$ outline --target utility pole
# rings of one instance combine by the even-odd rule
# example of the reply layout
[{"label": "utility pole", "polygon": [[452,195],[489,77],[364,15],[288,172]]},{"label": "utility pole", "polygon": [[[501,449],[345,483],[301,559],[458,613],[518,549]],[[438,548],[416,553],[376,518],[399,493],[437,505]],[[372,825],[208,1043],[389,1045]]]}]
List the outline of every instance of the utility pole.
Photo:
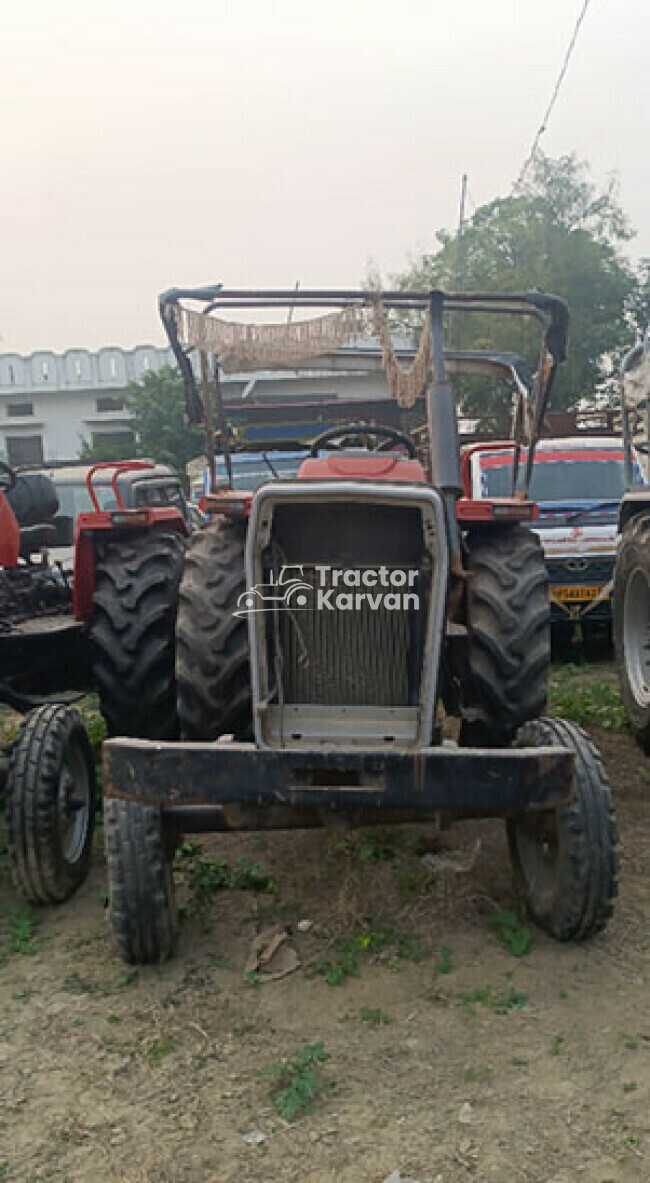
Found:
[{"label": "utility pole", "polygon": [[[459,292],[463,290],[464,284],[464,244],[463,240],[465,223],[465,210],[467,190],[467,173],[462,173],[458,227],[456,241],[454,289]],[[449,345],[452,346],[454,335],[451,322],[448,326],[448,337]],[[449,314],[450,319],[453,323],[453,313]]]},{"label": "utility pole", "polygon": [[463,173],[461,180],[461,186],[459,216],[457,239],[456,282],[457,291],[462,291],[464,286],[464,262],[463,239],[465,223],[465,212],[467,189],[467,174]]}]

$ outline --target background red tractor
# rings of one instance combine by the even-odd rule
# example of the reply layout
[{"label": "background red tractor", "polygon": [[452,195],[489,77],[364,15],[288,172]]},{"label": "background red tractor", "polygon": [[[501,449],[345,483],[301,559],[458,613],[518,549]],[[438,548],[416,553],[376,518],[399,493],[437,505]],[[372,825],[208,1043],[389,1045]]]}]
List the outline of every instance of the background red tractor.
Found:
[{"label": "background red tractor", "polygon": [[[174,663],[166,642],[175,625],[177,591],[189,527],[179,479],[170,469],[145,460],[95,466],[87,474],[91,512],[80,516],[76,525],[74,572],[49,560],[49,549],[73,542],[73,522],[61,516],[54,481],[43,473],[17,472],[0,463],[0,702],[25,715],[17,736],[0,749],[0,786],[4,791],[8,849],[17,886],[31,903],[57,903],[69,897],[84,881],[90,865],[96,797],[94,760],[86,727],[75,703],[86,690],[96,690],[109,730],[129,734],[174,736],[176,729]],[[127,669],[120,655],[126,652],[138,656]]]}]

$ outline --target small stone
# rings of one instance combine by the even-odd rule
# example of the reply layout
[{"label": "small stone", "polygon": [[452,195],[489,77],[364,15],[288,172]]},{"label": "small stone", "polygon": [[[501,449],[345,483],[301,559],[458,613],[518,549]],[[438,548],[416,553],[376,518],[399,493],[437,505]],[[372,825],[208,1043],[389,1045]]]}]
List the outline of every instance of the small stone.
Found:
[{"label": "small stone", "polygon": [[258,1130],[252,1130],[243,1136],[243,1141],[248,1145],[254,1146],[262,1144],[266,1139],[266,1135]]},{"label": "small stone", "polygon": [[297,930],[302,933],[307,933],[312,929],[313,925],[313,921],[308,919],[301,919],[297,924]]},{"label": "small stone", "polygon": [[473,1115],[471,1103],[465,1102],[461,1107],[459,1112],[458,1121],[462,1124],[471,1124]]}]

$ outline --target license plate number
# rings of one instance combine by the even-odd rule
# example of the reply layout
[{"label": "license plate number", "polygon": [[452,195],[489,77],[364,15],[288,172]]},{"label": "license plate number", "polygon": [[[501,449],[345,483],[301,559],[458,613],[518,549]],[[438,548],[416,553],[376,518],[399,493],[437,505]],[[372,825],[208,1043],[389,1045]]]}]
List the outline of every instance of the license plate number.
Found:
[{"label": "license plate number", "polygon": [[603,589],[602,585],[576,585],[574,586],[564,586],[554,587],[550,588],[552,597],[562,602],[581,602],[590,601],[596,598]]}]

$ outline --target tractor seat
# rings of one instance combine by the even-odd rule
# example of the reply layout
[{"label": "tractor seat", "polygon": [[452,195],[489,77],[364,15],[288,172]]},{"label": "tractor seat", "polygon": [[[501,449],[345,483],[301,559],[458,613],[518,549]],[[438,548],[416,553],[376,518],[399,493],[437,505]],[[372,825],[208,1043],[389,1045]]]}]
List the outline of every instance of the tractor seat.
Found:
[{"label": "tractor seat", "polygon": [[57,493],[53,482],[47,475],[40,473],[17,473],[15,485],[5,494],[20,528],[35,526],[49,521],[58,513],[59,503]]},{"label": "tractor seat", "polygon": [[20,556],[25,559],[43,548],[53,544],[57,532],[52,520],[58,512],[59,504],[56,489],[52,481],[47,475],[40,473],[18,473],[15,484],[5,495],[19,527],[19,536]]},{"label": "tractor seat", "polygon": [[302,479],[360,479],[406,482],[418,484],[425,483],[426,479],[424,471],[419,461],[406,458],[398,452],[374,452],[370,453],[366,450],[349,449],[329,452],[323,456],[309,458],[302,462],[298,475]]}]

